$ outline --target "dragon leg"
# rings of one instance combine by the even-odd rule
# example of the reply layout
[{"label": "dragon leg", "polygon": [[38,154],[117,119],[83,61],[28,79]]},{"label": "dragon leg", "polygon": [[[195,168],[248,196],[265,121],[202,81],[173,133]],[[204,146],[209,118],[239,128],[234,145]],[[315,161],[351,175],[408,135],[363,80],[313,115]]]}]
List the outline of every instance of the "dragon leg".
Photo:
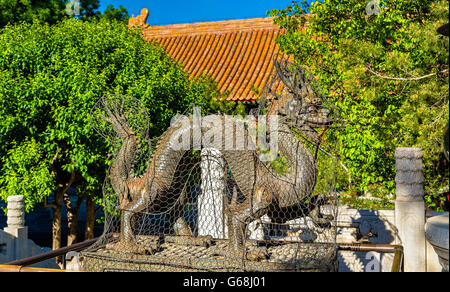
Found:
[{"label": "dragon leg", "polygon": [[324,216],[323,215],[320,210],[320,207],[325,204],[327,200],[325,196],[322,194],[318,194],[320,195],[315,196],[313,201],[310,203],[313,207],[310,208],[309,215],[308,215],[316,226],[323,228],[330,227],[331,225],[331,221],[335,219],[332,215],[328,215]]},{"label": "dragon leg", "polygon": [[122,208],[121,223],[121,233],[120,237],[121,241],[129,242],[133,241],[135,237],[133,229],[136,221],[139,215],[137,209],[142,203],[146,199],[142,196],[139,196],[133,201],[126,205]]},{"label": "dragon leg", "polygon": [[265,214],[272,203],[273,195],[268,190],[268,188],[262,187],[257,187],[252,195],[240,205],[236,206],[235,199],[233,198],[232,203],[227,207],[229,238],[229,248],[226,254],[227,255],[238,258],[243,256],[247,259],[252,260],[258,260],[267,257],[267,250],[259,250],[247,251],[245,245],[245,231],[248,224],[253,221],[256,220]]},{"label": "dragon leg", "polygon": [[184,189],[183,190],[180,199],[177,201],[170,211],[166,213],[166,217],[170,225],[174,232],[175,236],[165,235],[165,242],[171,242],[177,244],[192,246],[202,246],[207,247],[212,245],[212,236],[199,236],[195,237],[189,225],[186,221],[184,217],[184,209],[186,201],[186,193]]},{"label": "dragon leg", "polygon": [[134,223],[136,219],[136,214],[130,211],[124,210],[123,209],[121,216],[121,229],[120,240],[124,242],[130,242],[134,241],[134,233],[133,231]]},{"label": "dragon leg", "polygon": [[166,213],[166,217],[169,222],[170,226],[173,230],[176,236],[191,236],[193,235],[191,230],[189,226],[186,222],[184,218],[184,214],[183,210],[184,206],[183,202],[178,201],[175,204],[170,211],[171,212]]}]

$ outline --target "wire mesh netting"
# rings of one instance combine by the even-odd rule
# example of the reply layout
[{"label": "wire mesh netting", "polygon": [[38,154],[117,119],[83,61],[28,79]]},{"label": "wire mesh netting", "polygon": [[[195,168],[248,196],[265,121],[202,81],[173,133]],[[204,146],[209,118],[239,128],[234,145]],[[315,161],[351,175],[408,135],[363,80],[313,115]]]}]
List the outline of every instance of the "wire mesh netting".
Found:
[{"label": "wire mesh netting", "polygon": [[274,71],[263,92],[259,107],[243,117],[214,114],[200,116],[198,107],[175,118],[166,132],[157,139],[148,139],[149,118],[144,105],[138,99],[117,95],[108,95],[101,98],[92,110],[91,117],[94,128],[116,148],[103,189],[104,195],[105,229],[103,236],[92,246],[83,252],[86,268],[92,270],[195,271],[287,271],[305,270],[332,271],[337,269],[336,226],[333,222],[337,216],[337,202],[335,194],[336,158],[327,154],[334,145],[326,145],[321,138],[324,132],[331,127],[336,117],[336,110],[328,103],[310,75],[302,68],[276,55]]}]

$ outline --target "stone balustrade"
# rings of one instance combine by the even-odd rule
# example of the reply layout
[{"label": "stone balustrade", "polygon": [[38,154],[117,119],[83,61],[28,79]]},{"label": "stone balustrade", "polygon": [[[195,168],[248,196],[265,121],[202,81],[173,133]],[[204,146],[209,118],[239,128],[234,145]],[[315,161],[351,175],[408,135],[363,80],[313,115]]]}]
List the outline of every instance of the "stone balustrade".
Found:
[{"label": "stone balustrade", "polygon": [[423,166],[422,163],[423,154],[421,148],[397,148],[395,153],[396,163],[396,175],[395,179],[396,185],[395,218],[395,224],[398,231],[398,244],[403,245],[404,251],[404,270],[408,272],[426,272],[426,247],[425,232],[424,228],[425,222],[424,184]]},{"label": "stone balustrade", "polygon": [[[25,224],[25,198],[21,195],[16,195],[7,197],[7,227],[0,231],[0,264],[36,255],[51,250],[50,248],[42,248],[35,244],[32,240],[28,239],[28,228]],[[34,267],[53,268],[59,268],[54,259],[50,259],[33,265]]]}]

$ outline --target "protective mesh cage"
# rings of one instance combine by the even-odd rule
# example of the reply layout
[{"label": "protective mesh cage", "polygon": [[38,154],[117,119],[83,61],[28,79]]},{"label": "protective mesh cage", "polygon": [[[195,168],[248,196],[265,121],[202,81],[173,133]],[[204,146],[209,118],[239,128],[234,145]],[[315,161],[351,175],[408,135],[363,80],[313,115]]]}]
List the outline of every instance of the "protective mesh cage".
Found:
[{"label": "protective mesh cage", "polygon": [[336,159],[326,153],[336,152],[335,146],[322,142],[323,133],[332,126],[336,118],[336,111],[327,101],[304,69],[276,55],[273,73],[263,92],[259,106],[246,117],[234,117],[216,114],[200,116],[198,107],[173,119],[171,125],[161,137],[152,140],[148,138],[149,119],[144,105],[138,99],[117,95],[108,95],[101,98],[92,110],[91,121],[95,129],[116,148],[103,189],[104,195],[105,231],[98,241],[82,253],[86,269],[100,271],[128,270],[137,271],[335,271],[337,267],[337,253],[336,236],[337,201],[335,195]]}]

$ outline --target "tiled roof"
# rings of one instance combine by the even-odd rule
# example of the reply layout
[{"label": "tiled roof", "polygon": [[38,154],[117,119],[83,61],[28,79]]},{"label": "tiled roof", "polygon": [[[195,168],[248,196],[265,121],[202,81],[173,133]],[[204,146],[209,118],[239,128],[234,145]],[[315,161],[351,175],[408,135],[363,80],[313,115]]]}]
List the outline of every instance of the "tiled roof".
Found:
[{"label": "tiled roof", "polygon": [[[218,84],[220,92],[230,92],[228,100],[241,101],[255,100],[259,97],[255,92],[255,88],[261,92],[273,69],[273,56],[280,51],[274,40],[280,33],[280,28],[273,24],[273,18],[261,18],[220,21],[197,23],[154,26],[145,26],[144,31],[144,38],[149,41],[154,40],[164,47],[169,55],[183,64],[185,70],[190,73],[191,77],[195,77],[205,73],[211,76]],[[139,24],[144,25],[148,11],[142,9],[143,15],[130,19],[130,25]]]}]

